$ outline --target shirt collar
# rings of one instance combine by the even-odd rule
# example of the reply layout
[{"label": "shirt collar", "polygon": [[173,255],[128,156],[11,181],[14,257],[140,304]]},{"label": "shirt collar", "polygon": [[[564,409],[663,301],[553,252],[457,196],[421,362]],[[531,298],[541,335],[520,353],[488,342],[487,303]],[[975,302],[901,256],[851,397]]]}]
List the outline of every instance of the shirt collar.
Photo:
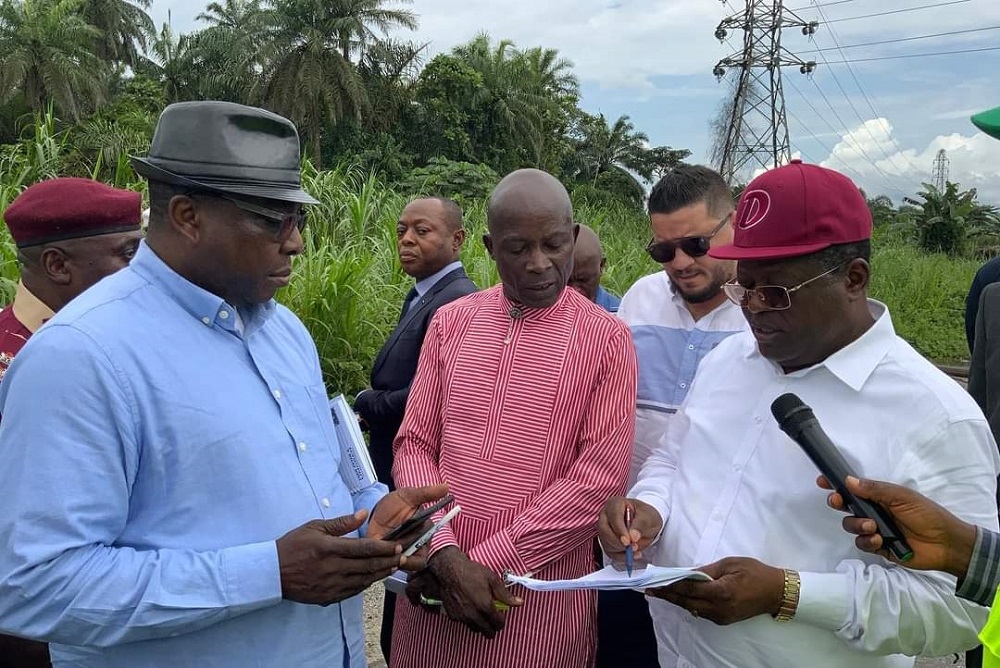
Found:
[{"label": "shirt collar", "polygon": [[503,289],[502,283],[491,289],[497,290],[500,297],[497,301],[498,309],[510,317],[527,321],[542,321],[559,313],[574,299],[579,299],[586,303],[590,303],[588,299],[584,297],[577,291],[567,286],[563,288],[555,303],[549,307],[541,308],[528,307],[520,303],[509,299]]},{"label": "shirt collar", "polygon": [[[819,368],[824,368],[855,391],[860,391],[880,362],[887,355],[897,338],[888,309],[884,304],[872,299],[868,299],[868,309],[875,321],[873,325],[855,340],[816,365],[787,374],[790,377],[801,377]],[[749,355],[762,357],[755,343]],[[783,374],[780,366],[766,359],[779,374]]]},{"label": "shirt collar", "polygon": [[40,328],[46,321],[54,316],[55,312],[25,287],[22,281],[19,280],[12,307],[14,317],[32,334]]},{"label": "shirt collar", "polygon": [[[178,303],[188,313],[206,326],[218,325],[224,329],[239,334],[239,317],[235,308],[220,297],[192,283],[168,266],[143,240],[130,264],[129,268],[159,288]],[[270,300],[242,313],[247,335],[262,325],[275,309],[275,300]]]},{"label": "shirt collar", "polygon": [[463,267],[461,261],[455,261],[447,265],[437,272],[416,282],[415,286],[418,296],[422,297],[425,294],[444,277],[453,271]]}]

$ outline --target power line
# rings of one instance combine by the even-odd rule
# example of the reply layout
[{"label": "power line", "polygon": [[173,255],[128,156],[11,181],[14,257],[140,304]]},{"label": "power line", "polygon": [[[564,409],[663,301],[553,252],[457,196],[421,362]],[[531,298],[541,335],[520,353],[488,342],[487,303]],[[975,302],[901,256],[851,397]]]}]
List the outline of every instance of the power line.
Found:
[{"label": "power line", "polygon": [[914,7],[894,10],[865,15],[835,19],[826,23],[833,23],[856,20],[909,12],[970,2],[972,0],[951,0],[947,2],[942,2]]},{"label": "power line", "polygon": [[995,30],[1000,29],[1000,25],[993,26],[924,35],[885,40],[876,41],[847,45],[839,45],[835,47],[816,48],[811,52],[820,52],[865,47],[918,40],[957,35]]},{"label": "power line", "polygon": [[[833,150],[814,133],[809,135],[809,138],[817,143],[826,151],[829,156],[833,156]],[[790,109],[788,109],[789,116],[804,129],[809,127]],[[814,164],[818,164],[821,162],[815,160],[808,156],[802,148],[798,146],[799,152],[810,162]]]},{"label": "power line", "polygon": [[[856,86],[861,93],[875,119],[881,119],[882,115],[876,111],[873,103],[855,70],[851,65],[847,63],[848,70]],[[897,155],[902,155],[913,170],[918,173],[921,171],[901,148],[892,134],[891,129],[882,127],[885,134],[889,139]],[[834,44],[842,58],[846,58],[838,38],[836,29],[832,26],[826,25]],[[822,9],[818,8],[819,15],[825,25],[828,19]],[[849,101],[860,119],[860,115],[849,97]],[[893,158],[889,160],[898,170],[898,165]],[[822,59],[826,62],[826,56],[821,53]],[[831,73],[837,81],[836,75],[832,69]],[[864,127],[868,129],[867,125],[862,121]],[[887,155],[883,148],[882,153]],[[872,134],[869,128],[869,136]],[[880,143],[878,148],[882,149]]]},{"label": "power line", "polygon": [[[815,79],[811,77],[811,80],[837,121],[843,128],[840,134],[845,141],[849,138],[853,142],[854,146],[870,163],[873,168],[884,178],[886,182],[892,185],[892,177],[880,167],[878,165],[876,160],[871,157],[860,142],[852,136],[852,134],[847,125],[830,101]],[[880,146],[879,142],[874,138],[862,119],[861,124],[869,133],[876,145]],[[887,161],[891,162],[891,158]]]},{"label": "power line", "polygon": [[[836,85],[848,103],[862,127],[872,141],[874,146],[879,150],[887,161],[897,171],[902,172],[906,169],[900,169],[899,165],[888,153],[885,149],[882,142],[874,136],[872,130],[859,111],[852,98],[847,92],[836,73],[834,69],[830,69],[830,73]],[[830,28],[830,33],[835,45],[839,49],[839,43],[832,28]],[[818,9],[824,25],[826,22],[826,18],[822,9]],[[827,64],[827,58],[825,52],[820,52],[820,58]],[[863,89],[855,76],[855,83],[859,90]],[[814,84],[818,87],[818,84],[812,76]],[[846,125],[841,121],[841,123],[846,129]],[[844,56],[842,50],[840,55]]]},{"label": "power line", "polygon": [[[829,130],[841,140],[855,148],[864,155],[881,178],[883,186],[887,185],[890,191],[899,192],[899,188],[890,181],[888,175],[878,167],[874,160],[866,155],[864,149],[851,134],[840,119],[835,109],[826,101],[844,129],[838,131],[814,105],[809,97],[805,95],[792,79],[788,79],[788,83],[816,116],[819,120],[823,122]],[[826,149],[831,157],[835,154],[833,149],[821,142],[822,146]],[[815,134],[811,136],[816,140],[820,140]],[[820,94],[825,98],[821,89]]]},{"label": "power line", "polygon": [[995,47],[988,47],[926,53],[908,54],[900,54],[900,55],[850,59],[829,61],[825,64],[831,65],[838,64],[846,64],[864,62],[869,62],[900,59],[930,57],[984,52],[1000,50],[1000,46]]},{"label": "power line", "polygon": [[822,7],[826,7],[845,4],[856,1],[857,0],[838,0],[838,1],[813,5],[805,7],[787,10],[793,12],[799,12]]}]

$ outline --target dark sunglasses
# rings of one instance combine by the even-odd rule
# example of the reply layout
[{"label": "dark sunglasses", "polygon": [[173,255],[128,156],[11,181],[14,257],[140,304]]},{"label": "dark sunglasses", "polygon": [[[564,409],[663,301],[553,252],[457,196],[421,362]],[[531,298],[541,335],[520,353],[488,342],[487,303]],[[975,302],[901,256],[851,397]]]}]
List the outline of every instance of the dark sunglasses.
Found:
[{"label": "dark sunglasses", "polygon": [[691,258],[697,258],[706,255],[710,247],[711,240],[724,226],[729,221],[729,215],[718,223],[709,235],[684,237],[675,240],[658,242],[651,240],[645,249],[653,260],[662,264],[671,262],[675,257],[678,247]]},{"label": "dark sunglasses", "polygon": [[189,193],[188,196],[197,197],[211,197],[227,201],[244,211],[254,214],[265,221],[264,228],[273,234],[276,242],[282,243],[290,237],[293,227],[301,233],[307,225],[307,219],[304,212],[292,213],[286,213],[255,205],[229,196],[212,193]]}]

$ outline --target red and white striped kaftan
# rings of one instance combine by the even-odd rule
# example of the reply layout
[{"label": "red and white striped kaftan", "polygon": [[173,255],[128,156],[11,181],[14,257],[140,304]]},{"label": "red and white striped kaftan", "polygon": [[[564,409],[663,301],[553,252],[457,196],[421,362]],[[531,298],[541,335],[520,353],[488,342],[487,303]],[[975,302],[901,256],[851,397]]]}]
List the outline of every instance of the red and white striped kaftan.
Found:
[{"label": "red and white striped kaftan", "polygon": [[[463,510],[431,543],[431,552],[456,544],[472,559],[499,573],[509,570],[546,579],[576,578],[594,570],[593,545],[599,511],[608,497],[624,493],[634,430],[637,372],[633,345],[627,326],[570,288],[563,290],[556,304],[546,309],[523,309],[521,317],[511,317],[513,306],[499,286],[467,296],[441,308],[429,325],[402,425],[394,445],[394,477],[399,487],[446,482]],[[392,668],[584,668],[593,664],[596,635],[596,598],[592,592],[535,593],[516,586],[514,593],[524,598],[524,605],[507,613],[507,626],[491,641],[440,614],[431,614],[398,597],[391,654]]]}]

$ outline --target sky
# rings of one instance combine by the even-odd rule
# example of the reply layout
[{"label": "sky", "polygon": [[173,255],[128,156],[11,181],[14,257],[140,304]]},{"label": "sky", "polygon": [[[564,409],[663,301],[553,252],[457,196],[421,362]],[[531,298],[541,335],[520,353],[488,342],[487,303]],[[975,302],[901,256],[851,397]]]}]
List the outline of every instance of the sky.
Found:
[{"label": "sky", "polygon": [[[783,30],[782,45],[790,54],[818,63],[812,75],[803,75],[796,66],[781,69],[793,156],[843,171],[871,195],[886,194],[897,204],[932,180],[933,160],[941,148],[946,151],[949,179],[979,192],[980,200],[1000,205],[1000,142],[976,130],[968,116],[1000,104],[1000,49],[930,57],[929,53],[993,48],[1000,45],[1000,1],[986,0],[786,0],[787,18],[821,23],[811,39],[794,26]],[[713,74],[714,64],[742,49],[743,30],[731,30],[722,43],[713,35],[721,20],[746,8],[739,0],[418,0],[403,6],[419,15],[418,30],[398,32],[392,36],[427,44],[428,59],[485,31],[496,39],[510,39],[519,48],[538,46],[555,49],[572,62],[581,86],[583,109],[612,118],[627,114],[652,144],[692,150],[691,162],[708,162],[711,148],[710,122],[731,92],[737,71],[731,68],[720,82]],[[187,33],[202,26],[196,19],[206,0],[153,0],[150,12],[158,25],[166,21],[169,12],[174,30]]]}]

